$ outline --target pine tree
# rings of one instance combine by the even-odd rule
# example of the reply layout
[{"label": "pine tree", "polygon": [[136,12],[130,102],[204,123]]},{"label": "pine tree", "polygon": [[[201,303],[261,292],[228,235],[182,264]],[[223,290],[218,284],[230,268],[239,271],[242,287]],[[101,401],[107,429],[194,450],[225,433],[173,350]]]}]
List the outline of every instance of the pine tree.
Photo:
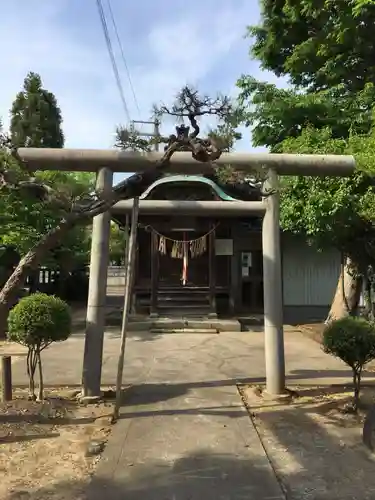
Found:
[{"label": "pine tree", "polygon": [[64,135],[61,127],[62,123],[61,111],[57,104],[57,100],[54,94],[43,88],[41,78],[38,74],[31,72],[25,78],[22,91],[18,93],[11,109],[11,119],[10,132],[12,143],[16,147],[41,147],[62,148],[64,145]]}]

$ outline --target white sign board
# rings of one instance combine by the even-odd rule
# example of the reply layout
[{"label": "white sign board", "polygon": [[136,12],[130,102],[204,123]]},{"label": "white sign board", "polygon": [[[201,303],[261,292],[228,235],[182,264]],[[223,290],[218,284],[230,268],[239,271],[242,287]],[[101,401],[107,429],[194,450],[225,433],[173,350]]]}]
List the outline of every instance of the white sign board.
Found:
[{"label": "white sign board", "polygon": [[249,268],[247,267],[242,267],[242,277],[249,277]]},{"label": "white sign board", "polygon": [[215,254],[218,256],[232,256],[233,254],[233,240],[231,239],[216,239],[215,242]]}]

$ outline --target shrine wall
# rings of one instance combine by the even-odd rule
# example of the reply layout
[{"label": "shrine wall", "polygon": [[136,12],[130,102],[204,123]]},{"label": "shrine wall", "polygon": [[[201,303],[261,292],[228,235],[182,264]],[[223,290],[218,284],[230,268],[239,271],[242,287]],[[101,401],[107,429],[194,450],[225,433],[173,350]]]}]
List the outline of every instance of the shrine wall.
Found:
[{"label": "shrine wall", "polygon": [[292,324],[324,320],[327,317],[336,288],[340,272],[340,253],[333,248],[320,251],[315,247],[310,245],[301,237],[288,234],[282,234],[282,261],[283,283],[284,321]]}]

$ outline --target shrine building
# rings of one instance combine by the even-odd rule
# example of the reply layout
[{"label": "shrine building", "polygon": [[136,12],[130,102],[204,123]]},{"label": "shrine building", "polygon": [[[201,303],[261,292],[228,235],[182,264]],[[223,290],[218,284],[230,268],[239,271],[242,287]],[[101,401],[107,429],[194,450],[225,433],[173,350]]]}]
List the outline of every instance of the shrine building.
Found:
[{"label": "shrine building", "polygon": [[[147,213],[140,213],[138,226],[136,267],[132,310],[137,314],[155,317],[237,317],[263,314],[262,216],[215,213],[214,207],[208,215],[206,211],[183,214],[174,209],[174,204],[183,201],[223,201],[229,204],[234,201],[261,201],[260,191],[255,187],[248,189],[244,185],[224,184],[207,176],[183,175],[167,175],[147,188],[139,199],[149,201]],[[281,238],[284,312],[284,321],[290,323],[324,319],[328,312],[336,287],[340,269],[340,256],[334,249],[320,252],[306,243],[301,237],[282,233]],[[124,229],[129,218],[124,212],[113,208],[112,219]],[[170,200],[170,210],[159,211],[157,203],[161,200]]]}]

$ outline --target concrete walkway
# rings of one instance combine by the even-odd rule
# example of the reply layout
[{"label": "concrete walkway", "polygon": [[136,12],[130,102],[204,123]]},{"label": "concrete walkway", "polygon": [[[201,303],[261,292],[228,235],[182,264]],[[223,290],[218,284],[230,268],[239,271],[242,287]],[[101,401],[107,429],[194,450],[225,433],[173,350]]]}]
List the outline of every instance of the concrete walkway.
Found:
[{"label": "concrete walkway", "polygon": [[[128,404],[122,411],[121,421],[117,423],[92,485],[90,500],[103,498],[120,499],[181,500],[211,498],[220,499],[239,499],[280,500],[284,498],[249,417],[241,402],[236,386],[227,382],[217,367],[223,363],[223,359],[217,359],[212,349],[217,339],[196,337],[189,346],[178,348],[180,337],[169,337],[167,341],[176,344],[165,350],[163,357],[154,358],[152,363],[154,367],[148,374],[148,384],[140,386],[130,393]],[[110,493],[115,486],[116,494]]]},{"label": "concrete walkway", "polygon": [[[122,411],[120,420],[115,426],[88,493],[88,500],[134,500],[195,500],[209,498],[220,500],[280,500],[284,497],[256,432],[238,394],[236,383],[254,383],[264,380],[263,332],[258,332],[214,334],[170,334],[161,336],[139,335],[130,337],[127,346],[124,382],[133,385]],[[320,383],[335,383],[350,380],[350,375],[342,363],[324,354],[317,344],[298,333],[287,330],[285,336],[287,367],[291,384],[316,385]],[[71,385],[80,383],[83,335],[76,335],[68,341],[52,347],[44,354],[46,384]],[[106,335],[104,359],[103,380],[105,384],[114,384],[120,336],[115,331]],[[21,364],[17,361],[14,371],[15,383],[26,382]]]},{"label": "concrete walkway", "polygon": [[90,488],[89,500],[110,499],[181,500],[210,498],[223,499],[283,500],[284,497],[256,433],[234,387],[214,387],[186,388],[186,393],[181,395],[176,387],[148,386],[135,392],[131,399],[132,405],[123,410],[121,421],[117,423]]}]

